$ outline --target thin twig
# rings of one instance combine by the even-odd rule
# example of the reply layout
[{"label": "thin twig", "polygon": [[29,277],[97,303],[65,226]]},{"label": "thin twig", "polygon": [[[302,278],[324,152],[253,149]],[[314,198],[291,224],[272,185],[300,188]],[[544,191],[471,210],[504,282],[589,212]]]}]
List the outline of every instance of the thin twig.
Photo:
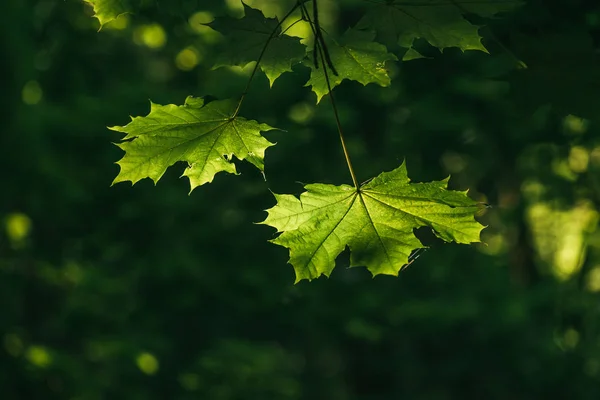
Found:
[{"label": "thin twig", "polygon": [[302,4],[302,0],[299,0],[293,8],[281,19],[277,25],[273,30],[266,41],[257,60],[246,86],[241,96],[237,106],[234,112],[230,118],[233,119],[236,117],[247,94],[249,90],[252,81],[257,71],[261,61],[265,53],[268,46],[275,35],[275,34],[285,20]]},{"label": "thin twig", "polygon": [[[325,58],[323,46],[319,46],[319,51],[325,79],[328,90],[329,97],[332,107],[341,144],[346,161],[354,186],[358,191],[360,188],[350,158],[348,150],[346,145],[336,104],[333,94],[331,86]],[[315,30],[320,32],[320,27],[315,24]],[[313,22],[308,15],[309,21],[312,27]],[[317,40],[316,36],[314,40]]]},{"label": "thin twig", "polygon": [[317,39],[318,35],[317,33],[317,29],[310,18],[308,11],[303,2],[301,5],[301,10],[303,18],[308,22],[310,27],[313,34],[313,63],[316,70],[320,69],[319,68],[319,64],[318,57],[320,51],[319,46],[319,40]]},{"label": "thin twig", "polygon": [[283,35],[290,29],[295,25],[300,22],[305,21],[303,20],[305,19],[301,18],[295,21],[287,27],[281,33],[281,35]]},{"label": "thin twig", "polygon": [[315,43],[319,43],[323,50],[322,53],[327,64],[335,76],[339,75],[336,70],[331,59],[326,43],[322,35],[320,21],[319,23],[317,0],[313,0],[313,13],[315,28],[318,36],[315,39]]}]

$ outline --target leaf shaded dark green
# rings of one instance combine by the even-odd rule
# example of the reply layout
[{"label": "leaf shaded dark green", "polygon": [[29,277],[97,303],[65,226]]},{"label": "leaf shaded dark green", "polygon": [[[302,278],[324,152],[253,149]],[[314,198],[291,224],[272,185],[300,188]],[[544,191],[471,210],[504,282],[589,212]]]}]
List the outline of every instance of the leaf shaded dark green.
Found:
[{"label": "leaf shaded dark green", "polygon": [[463,50],[478,50],[487,52],[481,41],[481,37],[478,32],[479,27],[470,23],[463,15],[471,13],[484,17],[492,17],[499,13],[509,11],[519,6],[523,2],[512,0],[483,0],[475,2],[466,0],[425,0],[407,1],[398,0],[382,3],[371,8],[358,23],[357,28],[362,29],[375,30],[377,34],[377,39],[391,48],[398,46],[411,50],[410,59],[416,58],[412,47],[415,39],[422,38],[426,40],[433,46],[442,50],[449,47],[457,47]]},{"label": "leaf shaded dark green", "polygon": [[271,85],[282,73],[292,71],[292,66],[304,59],[306,50],[305,46],[300,43],[300,39],[283,34],[276,18],[267,18],[259,11],[244,4],[245,15],[241,20],[228,17],[216,19],[208,25],[225,36],[225,41],[220,48],[214,65],[215,67],[236,65],[237,66],[244,66],[253,61],[257,61],[264,46],[268,44],[260,63],[260,68],[266,75]]}]

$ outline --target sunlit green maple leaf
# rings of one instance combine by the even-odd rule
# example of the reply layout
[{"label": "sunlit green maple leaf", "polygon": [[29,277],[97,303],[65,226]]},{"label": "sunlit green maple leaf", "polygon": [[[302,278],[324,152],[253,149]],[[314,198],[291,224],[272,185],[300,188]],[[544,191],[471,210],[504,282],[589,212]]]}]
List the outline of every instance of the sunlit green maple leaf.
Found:
[{"label": "sunlit green maple leaf", "polygon": [[484,227],[473,218],[480,206],[467,196],[467,192],[447,190],[448,179],[424,183],[410,183],[405,164],[398,168],[381,174],[358,189],[347,185],[338,186],[323,184],[310,184],[305,186],[306,191],[298,198],[292,195],[275,195],[278,204],[267,211],[269,216],[262,223],[276,228],[281,234],[271,242],[288,248],[290,252],[290,262],[296,271],[296,282],[305,279],[311,280],[323,275],[329,276],[335,266],[335,258],[349,245],[351,252],[351,266],[366,266],[373,275],[384,274],[396,276],[406,262],[412,250],[424,247],[414,234],[413,229],[423,226],[431,227],[436,235],[443,240],[467,244],[480,241],[480,232]]},{"label": "sunlit green maple leaf", "polygon": [[[261,12],[244,4],[245,15],[241,20],[227,17],[216,19],[208,25],[225,36],[225,41],[217,55],[214,67],[236,65],[242,67],[253,61],[257,61],[265,45],[267,46],[260,62],[260,67],[268,78],[271,86],[282,73],[292,71],[292,66],[300,61],[305,57],[306,49],[304,45],[300,43],[300,39],[283,34],[277,18],[265,18]],[[271,39],[267,45],[270,36]]]},{"label": "sunlit green maple leaf", "polygon": [[83,0],[92,5],[94,11],[94,15],[99,21],[101,27],[107,23],[117,18],[119,15],[127,13],[131,11],[130,6],[130,2],[127,0]]},{"label": "sunlit green maple leaf", "polygon": [[247,160],[262,171],[264,167],[264,151],[273,144],[261,136],[261,131],[276,129],[267,125],[239,117],[232,117],[236,104],[229,100],[215,101],[205,104],[202,98],[187,97],[184,106],[151,104],[150,113],[144,117],[134,117],[128,125],[111,127],[112,130],[127,134],[118,145],[126,153],[118,163],[120,171],[113,183],[130,181],[134,184],[144,178],[150,178],[156,183],[162,176],[168,167],[179,161],[187,162],[188,166],[183,175],[189,178],[192,191],[196,187],[212,181],[216,173],[223,171],[236,174],[236,166],[231,162],[233,155],[241,160]]},{"label": "sunlit green maple leaf", "polygon": [[389,46],[397,45],[412,50],[411,59],[416,58],[412,47],[415,39],[422,38],[426,40],[433,46],[442,50],[449,47],[457,47],[463,50],[478,50],[487,52],[481,41],[481,37],[478,32],[479,27],[472,24],[464,18],[464,14],[474,14],[487,18],[492,17],[499,13],[509,11],[521,5],[522,1],[512,0],[414,0],[410,1],[395,0],[383,2],[369,10],[356,26],[360,29],[376,30],[378,40]]},{"label": "sunlit green maple leaf", "polygon": [[[328,68],[328,74],[330,85],[332,89],[346,79],[357,81],[364,85],[375,83],[384,87],[389,85],[391,81],[385,65],[385,61],[397,60],[396,56],[388,52],[385,46],[373,41],[375,33],[350,29],[337,41],[330,39],[324,35],[333,65],[337,72],[337,77]],[[321,64],[317,69],[312,61],[306,63],[311,69],[310,79],[305,86],[311,86],[317,97],[317,103],[328,93],[328,89],[324,70]]]}]

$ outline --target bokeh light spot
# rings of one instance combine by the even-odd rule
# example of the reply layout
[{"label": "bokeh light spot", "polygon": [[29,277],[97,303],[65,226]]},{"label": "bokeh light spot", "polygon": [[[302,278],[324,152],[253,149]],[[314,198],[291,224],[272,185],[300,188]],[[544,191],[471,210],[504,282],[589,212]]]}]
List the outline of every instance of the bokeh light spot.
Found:
[{"label": "bokeh light spot", "polygon": [[6,233],[13,246],[18,248],[23,246],[25,241],[29,235],[31,231],[32,222],[30,218],[26,215],[22,213],[13,213],[8,215],[6,219],[5,225]]},{"label": "bokeh light spot", "polygon": [[35,105],[39,103],[42,99],[43,95],[43,91],[41,87],[37,81],[32,80],[27,82],[24,86],[22,90],[22,101],[26,104],[31,105]]},{"label": "bokeh light spot", "polygon": [[505,253],[508,249],[508,243],[505,236],[502,234],[497,232],[495,233],[490,233],[483,231],[481,236],[483,245],[478,246],[478,250],[484,254],[493,255],[499,255]]},{"label": "bokeh light spot", "polygon": [[136,359],[136,363],[139,369],[144,373],[148,375],[154,375],[158,371],[159,367],[159,363],[156,357],[150,353],[146,352],[141,352]]},{"label": "bokeh light spot", "polygon": [[134,32],[134,39],[133,39],[136,44],[145,46],[152,49],[160,49],[165,45],[167,40],[167,36],[165,31],[161,25],[157,24],[152,24],[148,25],[143,25],[137,28]]},{"label": "bokeh light spot", "polygon": [[593,292],[600,292],[600,265],[597,265],[589,271],[587,275],[586,286],[588,291]]},{"label": "bokeh light spot", "polygon": [[244,13],[244,7],[241,1],[237,0],[225,0],[225,3],[227,7],[231,12],[233,14],[237,17],[241,17]]},{"label": "bokeh light spot", "polygon": [[193,373],[187,373],[180,375],[179,380],[180,383],[183,388],[189,391],[194,391],[198,389],[200,385],[200,380],[198,375]]},{"label": "bokeh light spot", "polygon": [[177,55],[175,59],[175,63],[178,69],[185,71],[189,71],[195,68],[199,63],[201,59],[201,55],[195,47],[191,46],[180,51]]},{"label": "bokeh light spot", "polygon": [[594,147],[590,153],[590,161],[593,166],[596,167],[600,166],[600,146],[596,146],[598,147]]},{"label": "bokeh light spot", "polygon": [[578,332],[574,329],[572,328],[568,328],[570,329],[567,329],[564,335],[564,345],[568,348],[572,349],[576,347],[579,342],[579,338],[580,336]]},{"label": "bokeh light spot", "polygon": [[52,363],[52,359],[50,354],[44,347],[40,346],[30,346],[27,350],[26,357],[30,363],[38,367],[43,368],[47,367]]},{"label": "bokeh light spot", "polygon": [[304,124],[309,122],[312,118],[314,114],[314,109],[311,105],[306,102],[300,102],[293,105],[290,109],[288,113],[288,117],[293,121],[299,124]]},{"label": "bokeh light spot", "polygon": [[575,146],[571,148],[568,158],[568,164],[570,168],[573,172],[580,173],[587,171],[589,162],[590,156],[586,148],[579,146]]},{"label": "bokeh light spot", "polygon": [[65,280],[74,285],[80,283],[83,278],[84,273],[81,267],[75,262],[72,261],[67,263],[63,269],[63,275]]},{"label": "bokeh light spot", "polygon": [[563,121],[563,127],[568,134],[580,135],[586,132],[589,124],[587,120],[573,115],[567,115]]},{"label": "bokeh light spot", "polygon": [[468,163],[463,156],[454,152],[445,152],[442,156],[441,161],[443,165],[447,171],[454,174],[458,173],[462,171],[466,168]]},{"label": "bokeh light spot", "polygon": [[548,203],[538,202],[529,207],[527,211],[527,217],[532,233],[536,250],[539,256],[549,267],[552,274],[559,280],[567,280],[580,270],[585,255],[585,236],[589,233],[595,231],[598,221],[598,213],[589,201],[582,201],[568,209],[563,209]]}]

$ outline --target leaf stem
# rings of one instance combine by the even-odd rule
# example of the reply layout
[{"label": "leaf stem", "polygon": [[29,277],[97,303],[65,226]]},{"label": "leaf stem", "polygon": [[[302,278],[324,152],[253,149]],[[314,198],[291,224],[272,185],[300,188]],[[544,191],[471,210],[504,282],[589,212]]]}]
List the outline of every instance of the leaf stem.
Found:
[{"label": "leaf stem", "polygon": [[332,91],[329,80],[328,72],[322,54],[321,59],[323,67],[325,79],[328,87],[329,95],[330,100],[334,114],[338,131],[341,144],[348,168],[355,188],[359,189],[359,185],[352,165],[348,150],[346,145],[336,104]]},{"label": "leaf stem", "polygon": [[265,43],[258,58],[249,78],[246,86],[242,94],[235,110],[230,118],[234,119],[237,115],[245,98],[248,93],[251,84],[255,76],[261,61],[270,43],[278,29],[279,29],[283,23],[303,2],[303,0],[299,0],[296,4],[279,22],[270,34]]},{"label": "leaf stem", "polygon": [[[315,45],[315,51],[319,51],[320,59],[324,75],[328,90],[329,97],[332,107],[341,144],[347,165],[355,188],[359,190],[360,187],[354,171],[345,140],[337,107],[333,94],[330,82],[328,70],[328,65],[337,76],[337,72],[333,66],[330,59],[325,53],[325,45],[323,37],[320,33],[321,28],[312,21],[310,20],[310,16],[308,16],[310,25],[314,26],[313,31],[316,43],[321,41],[320,45]],[[317,0],[312,0],[316,3]],[[318,35],[314,32],[319,32]]]}]

